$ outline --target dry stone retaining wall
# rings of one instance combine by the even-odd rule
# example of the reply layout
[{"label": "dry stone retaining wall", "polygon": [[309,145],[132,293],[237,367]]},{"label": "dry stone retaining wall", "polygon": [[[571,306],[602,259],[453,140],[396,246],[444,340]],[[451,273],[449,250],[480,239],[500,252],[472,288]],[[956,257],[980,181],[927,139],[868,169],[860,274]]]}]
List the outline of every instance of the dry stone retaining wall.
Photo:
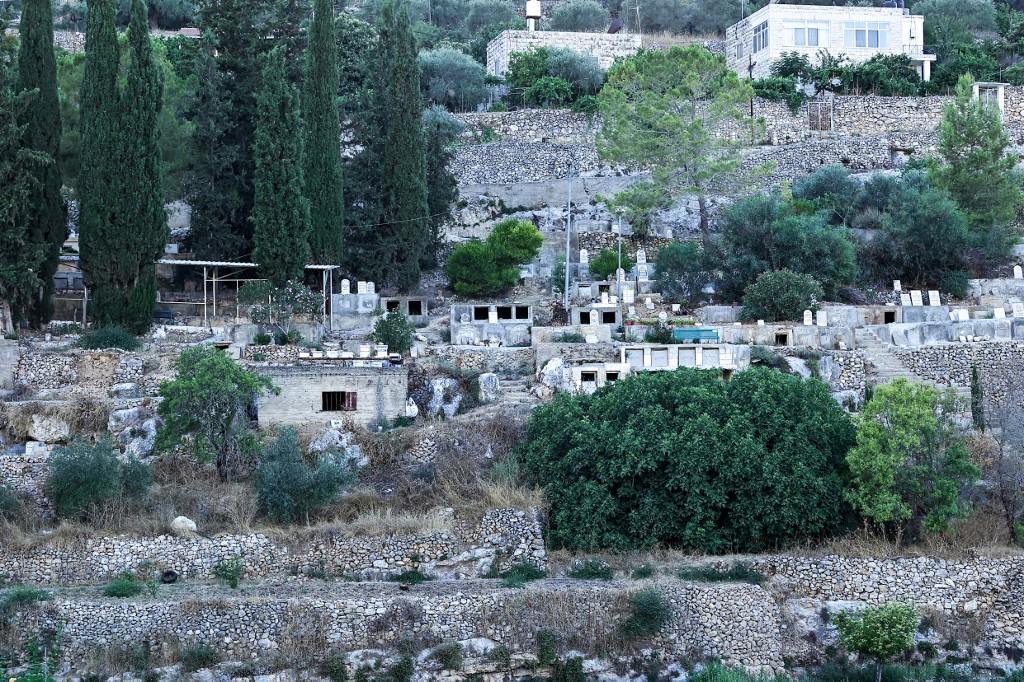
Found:
[{"label": "dry stone retaining wall", "polygon": [[536,143],[541,142],[592,145],[601,119],[564,109],[525,109],[506,112],[465,113],[457,115],[467,127],[462,136],[467,141],[495,136],[500,140]]},{"label": "dry stone retaining wall", "polygon": [[529,561],[543,566],[546,560],[538,512],[496,508],[486,513],[478,524],[453,521],[451,530],[419,535],[390,535],[354,537],[325,533],[283,544],[262,534],[179,537],[165,535],[153,538],[103,537],[59,540],[28,549],[0,546],[6,561],[0,567],[0,581],[31,584],[86,584],[102,582],[123,572],[147,566],[162,570],[171,569],[188,578],[208,578],[217,562],[243,556],[249,578],[311,573],[380,578],[419,566],[423,571],[449,577],[475,576],[498,557],[505,567],[516,561]]},{"label": "dry stone retaining wall", "polygon": [[977,367],[981,381],[990,393],[999,394],[1009,378],[1019,379],[1019,373],[1024,371],[1024,343],[1004,342],[981,342],[965,344],[937,344],[908,349],[894,347],[893,351],[914,374],[946,386],[970,387],[972,368]]},{"label": "dry stone retaining wall", "polygon": [[18,455],[10,456],[0,455],[0,484],[29,497],[40,512],[45,513],[49,512],[50,506],[44,492],[44,488],[48,472],[47,457]]},{"label": "dry stone retaining wall", "polygon": [[[636,588],[627,584],[552,580],[532,583],[523,590],[504,589],[486,581],[423,584],[401,593],[394,584],[320,585],[299,581],[276,585],[245,584],[238,591],[206,590],[197,594],[185,586],[162,589],[157,598],[117,600],[84,593],[61,594],[38,611],[23,614],[18,624],[23,633],[51,627],[65,633],[62,652],[67,663],[86,661],[96,650],[130,642],[147,642],[159,653],[160,643],[207,644],[216,647],[229,660],[254,660],[309,653],[322,657],[329,650],[343,651],[397,643],[411,635],[438,642],[486,637],[506,646],[515,654],[536,652],[536,631],[547,627],[561,633],[581,648],[595,648],[598,642],[616,637],[626,601]],[[763,589],[753,586],[672,583],[656,585],[671,603],[672,614],[654,648],[683,661],[697,655],[760,672],[780,672],[783,666],[780,648],[778,607]]]},{"label": "dry stone retaining wall", "polygon": [[497,348],[465,346],[434,346],[429,348],[429,352],[436,358],[459,369],[471,371],[518,374],[525,367],[528,373],[532,372],[535,358],[534,349],[526,347],[501,347]]}]

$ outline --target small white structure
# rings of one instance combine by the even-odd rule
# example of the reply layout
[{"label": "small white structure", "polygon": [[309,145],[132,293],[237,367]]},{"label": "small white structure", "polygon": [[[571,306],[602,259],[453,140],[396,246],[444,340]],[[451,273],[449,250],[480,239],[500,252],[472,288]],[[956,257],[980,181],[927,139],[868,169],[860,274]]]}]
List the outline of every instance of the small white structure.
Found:
[{"label": "small white structure", "polygon": [[817,61],[819,51],[826,50],[833,55],[844,55],[855,63],[863,63],[877,55],[908,55],[922,80],[930,81],[931,67],[937,56],[924,52],[924,17],[912,14],[901,7],[869,7],[802,5],[771,3],[726,30],[726,54],[729,67],[742,77],[762,78],[770,75],[771,66],[786,53],[797,52]]}]

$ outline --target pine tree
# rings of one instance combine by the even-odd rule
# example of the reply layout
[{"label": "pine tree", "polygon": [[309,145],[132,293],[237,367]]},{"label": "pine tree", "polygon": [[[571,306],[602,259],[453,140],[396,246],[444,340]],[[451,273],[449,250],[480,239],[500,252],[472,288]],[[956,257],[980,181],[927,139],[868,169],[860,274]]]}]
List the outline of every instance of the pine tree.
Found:
[{"label": "pine tree", "polygon": [[156,295],[155,262],[163,253],[169,234],[164,206],[161,170],[161,154],[158,121],[163,99],[162,73],[154,58],[149,32],[147,3],[143,0],[132,0],[128,36],[130,55],[125,87],[120,100],[120,137],[122,142],[120,168],[121,203],[119,221],[121,232],[112,248],[120,248],[124,255],[118,275],[116,305],[124,305],[123,312],[111,312],[110,319],[138,332],[146,331],[151,323]]},{"label": "pine tree", "polygon": [[[42,153],[54,160],[59,158],[62,130],[53,44],[53,18],[50,0],[23,0],[20,36],[18,91],[35,92],[31,108],[23,112],[24,146]],[[31,201],[33,211],[29,217],[28,242],[46,254],[37,273],[41,286],[26,315],[36,324],[47,322],[52,316],[53,276],[57,269],[61,248],[67,236],[67,222],[61,190],[63,183],[59,164],[53,162],[37,166],[36,183]]]},{"label": "pine tree", "polygon": [[263,80],[257,99],[257,125],[254,152],[256,166],[255,181],[255,203],[253,212],[254,234],[254,261],[260,264],[263,274],[277,287],[283,286],[287,281],[301,279],[304,267],[309,260],[310,208],[305,198],[302,168],[302,127],[295,89],[287,80],[285,53],[281,47],[264,56]]},{"label": "pine tree", "polygon": [[15,72],[11,66],[14,60],[14,47],[4,36],[8,17],[6,12],[0,10],[0,302],[6,302],[16,309],[25,308],[32,302],[41,285],[38,274],[44,255],[40,244],[32,241],[29,227],[33,219],[33,204],[37,194],[40,171],[55,162],[40,152],[23,146],[27,127],[20,122],[34,105],[35,92],[15,91]]},{"label": "pine tree", "polygon": [[85,275],[91,301],[88,311],[102,321],[116,305],[111,290],[114,285],[113,273],[125,255],[117,241],[117,205],[121,194],[116,191],[119,178],[118,98],[117,85],[119,54],[115,23],[114,0],[91,0],[87,7],[86,28],[86,60],[80,98],[81,160],[78,185],[79,217],[80,264]]},{"label": "pine tree", "polygon": [[118,324],[142,334],[150,325],[155,298],[155,260],[161,255],[167,236],[166,216],[163,209],[157,120],[162,102],[162,76],[154,61],[148,26],[148,11],[144,0],[132,0],[129,33],[130,60],[123,93],[118,93],[117,82],[119,55],[111,0],[93,0],[89,7],[87,22],[87,62],[82,91],[83,157],[79,183],[81,207],[80,228],[81,263],[90,289],[91,320],[100,324]]},{"label": "pine tree", "polygon": [[305,185],[310,207],[310,244],[312,257],[320,263],[339,264],[342,258],[344,208],[340,143],[341,126],[337,100],[337,91],[339,76],[332,0],[316,0],[314,19],[310,30],[309,45],[306,54],[306,74],[303,98],[303,114],[305,129]]},{"label": "pine tree", "polygon": [[972,243],[981,262],[1003,259],[1016,239],[1008,227],[1024,202],[1021,186],[1021,175],[1016,169],[1018,158],[1009,152],[1010,140],[1002,124],[999,107],[986,104],[972,94],[974,82],[970,75],[964,75],[958,81],[955,100],[945,105],[938,133],[940,153],[946,163],[936,170],[938,184],[949,192],[968,217]]},{"label": "pine tree", "polygon": [[418,285],[420,274],[420,256],[429,246],[428,203],[426,183],[426,164],[421,121],[422,106],[415,44],[410,29],[408,14],[404,5],[388,1],[381,11],[381,65],[377,90],[380,98],[378,114],[383,122],[381,168],[383,176],[382,213],[376,265],[383,282],[400,290],[408,290]]}]

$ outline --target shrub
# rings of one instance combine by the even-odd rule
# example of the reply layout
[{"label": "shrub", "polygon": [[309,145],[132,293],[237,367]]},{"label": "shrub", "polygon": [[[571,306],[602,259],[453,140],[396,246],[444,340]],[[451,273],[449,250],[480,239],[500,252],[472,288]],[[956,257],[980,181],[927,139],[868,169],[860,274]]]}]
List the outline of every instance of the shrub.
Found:
[{"label": "shrub", "polygon": [[621,623],[620,629],[624,635],[631,638],[650,637],[656,635],[668,621],[671,616],[671,609],[667,601],[660,592],[654,589],[648,589],[635,593],[630,599],[631,614]]},{"label": "shrub", "polygon": [[648,563],[644,563],[632,570],[631,577],[634,579],[647,579],[653,577],[656,572],[654,566]]},{"label": "shrub", "polygon": [[584,335],[576,332],[565,332],[555,336],[551,339],[553,343],[585,343],[586,339]]},{"label": "shrub", "polygon": [[576,113],[583,114],[592,117],[599,113],[599,101],[594,95],[585,95],[576,99],[571,106],[571,110]]},{"label": "shrub", "polygon": [[470,0],[467,6],[465,18],[465,27],[468,33],[475,34],[491,27],[507,25],[514,21],[516,17],[514,5],[506,0]]},{"label": "shrub", "polygon": [[818,302],[825,298],[821,287],[813,277],[787,270],[763,273],[747,290],[744,296],[741,318],[745,320],[763,319],[768,322],[773,322],[802,319],[804,309],[817,310]]},{"label": "shrub", "polygon": [[21,509],[21,501],[15,490],[3,484],[0,484],[0,519],[9,519],[14,517]]},{"label": "shrub", "polygon": [[602,32],[608,27],[609,19],[608,10],[602,5],[594,0],[570,0],[557,5],[552,15],[549,25],[550,29],[556,31],[583,32]]},{"label": "shrub", "polygon": [[545,666],[554,664],[558,658],[558,640],[556,634],[550,630],[542,629],[537,631],[535,637],[538,663]]},{"label": "shrub", "polygon": [[526,91],[526,98],[529,103],[540,106],[555,107],[564,105],[573,99],[573,86],[566,79],[550,76],[544,76],[532,84]]},{"label": "shrub", "polygon": [[488,656],[491,661],[497,665],[499,669],[507,671],[511,669],[512,661],[512,654],[509,648],[504,645],[498,645],[493,648]]},{"label": "shrub", "polygon": [[575,562],[568,572],[568,576],[572,578],[584,580],[612,580],[614,577],[614,571],[610,565],[605,562],[594,559],[588,559]]},{"label": "shrub", "polygon": [[525,92],[530,87],[537,81],[548,75],[548,66],[549,48],[538,47],[526,51],[513,53],[509,60],[509,65],[506,75],[506,82],[511,88]]},{"label": "shrub", "polygon": [[129,598],[137,596],[146,590],[146,585],[142,582],[138,580],[130,573],[125,572],[112,580],[104,587],[103,592],[107,597],[124,598]]},{"label": "shrub", "polygon": [[333,682],[349,682],[348,670],[347,657],[343,652],[332,652],[318,665],[318,670],[320,674]]},{"label": "shrub", "polygon": [[[619,266],[619,259],[617,250],[609,249],[603,249],[596,257],[592,258],[589,264],[589,269],[592,276],[595,280],[609,280],[613,279]],[[627,254],[623,254],[622,259],[622,269],[628,272],[634,267],[635,263]]]},{"label": "shrub", "polygon": [[48,591],[41,589],[22,586],[16,586],[4,592],[0,598],[0,614],[10,613],[14,609],[36,603],[50,600],[52,596]]},{"label": "shrub", "polygon": [[563,662],[556,662],[551,677],[551,682],[586,682],[587,677],[583,669],[583,659],[578,656],[574,656]]},{"label": "shrub", "polygon": [[264,346],[268,345],[272,342],[272,338],[268,333],[261,332],[254,335],[253,340],[253,345]]},{"label": "shrub", "polygon": [[229,559],[222,559],[215,564],[212,569],[212,575],[232,589],[237,589],[245,573],[245,564],[242,557],[236,557]]},{"label": "shrub", "polygon": [[118,326],[110,326],[93,330],[81,336],[77,343],[79,348],[94,350],[100,350],[117,348],[127,351],[135,351],[141,347],[141,342],[130,331]]},{"label": "shrub", "polygon": [[848,171],[842,165],[834,164],[819,168],[809,175],[795,183],[792,190],[794,197],[811,201],[819,208],[827,211],[832,222],[848,224],[861,199],[863,191],[861,183],[855,178],[851,177]]},{"label": "shrub", "polygon": [[462,645],[457,642],[453,642],[440,645],[432,651],[431,657],[441,665],[442,669],[456,671],[461,670],[463,663],[463,659],[464,653]]},{"label": "shrub", "polygon": [[62,518],[88,521],[107,504],[122,501],[136,501],[146,496],[151,483],[150,468],[133,458],[123,462],[113,450],[110,440],[105,438],[94,445],[80,441],[56,450],[48,460],[48,476],[45,486],[47,496],[54,508],[55,513]]},{"label": "shrub", "polygon": [[487,99],[487,88],[485,84],[485,71],[482,65],[465,53],[449,47],[443,47],[438,49],[421,51],[416,59],[421,72],[420,85],[425,99],[444,106],[452,111],[476,111],[477,105]]},{"label": "shrub", "polygon": [[502,576],[504,586],[514,588],[522,587],[529,582],[545,578],[547,574],[535,565],[528,562],[522,562],[512,565]]},{"label": "shrub", "polygon": [[760,585],[766,580],[766,576],[743,563],[736,563],[724,571],[709,567],[693,567],[681,569],[677,575],[682,580],[705,582],[745,582]]},{"label": "shrub", "polygon": [[859,613],[853,614],[845,612],[837,614],[835,621],[839,631],[839,642],[846,650],[874,660],[876,664],[876,679],[880,678],[882,664],[912,649],[914,645],[914,636],[919,620],[916,609],[908,604],[895,602],[879,606],[869,607]]},{"label": "shrub", "polygon": [[661,546],[707,552],[755,552],[837,532],[844,520],[843,487],[846,454],[854,441],[854,426],[823,384],[756,367],[723,382],[713,373],[686,369],[632,376],[590,396],[560,395],[531,412],[526,437],[516,450],[524,483],[542,486],[550,506],[548,539],[552,546],[588,551],[603,548],[623,550]]},{"label": "shrub", "polygon": [[388,581],[414,585],[419,584],[433,580],[433,578],[417,569],[403,571],[398,574],[388,576]]},{"label": "shrub", "polygon": [[[551,77],[561,79],[567,82],[572,86],[574,99],[587,95],[593,95],[599,91],[604,81],[604,72],[594,55],[576,52],[567,48],[549,48],[547,62],[547,75]],[[582,0],[585,2],[593,0]]]},{"label": "shrub", "polygon": [[792,76],[773,76],[752,81],[754,91],[757,96],[770,101],[782,101],[786,103],[792,113],[797,114],[808,97],[804,90]]},{"label": "shrub", "polygon": [[376,319],[371,337],[374,342],[387,345],[390,352],[403,354],[409,351],[414,341],[415,327],[406,316],[396,309],[381,315]]},{"label": "shrub", "polygon": [[298,432],[293,428],[282,428],[263,454],[255,473],[255,486],[262,513],[275,522],[282,523],[309,522],[311,515],[331,502],[348,478],[345,471],[339,466],[326,461],[310,464],[304,461],[299,444]]},{"label": "shrub", "polygon": [[193,644],[182,649],[180,654],[182,669],[186,672],[193,672],[216,665],[223,660],[221,654],[213,646],[206,644]]},{"label": "shrub", "polygon": [[674,241],[660,250],[657,255],[655,277],[662,293],[668,300],[680,302],[689,308],[693,307],[703,299],[705,287],[712,281],[713,269],[702,247],[695,241],[682,242]]}]

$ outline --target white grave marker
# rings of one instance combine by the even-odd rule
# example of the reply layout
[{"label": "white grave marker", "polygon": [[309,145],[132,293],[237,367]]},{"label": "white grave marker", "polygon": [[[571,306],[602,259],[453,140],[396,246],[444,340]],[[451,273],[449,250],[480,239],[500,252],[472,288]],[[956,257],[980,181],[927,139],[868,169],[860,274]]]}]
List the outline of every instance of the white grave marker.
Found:
[{"label": "white grave marker", "polygon": [[623,298],[623,303],[627,304],[631,304],[635,302],[635,291],[631,288],[626,288],[622,290]]},{"label": "white grave marker", "polygon": [[643,281],[649,281],[649,277],[648,266],[644,264],[637,265],[638,280]]},{"label": "white grave marker", "polygon": [[900,294],[901,305],[907,307],[912,305],[911,295],[904,293]]},{"label": "white grave marker", "polygon": [[645,308],[648,310],[654,310],[655,306],[652,299],[648,297],[645,301]]},{"label": "white grave marker", "polygon": [[921,290],[912,290],[911,295],[912,305],[918,307],[923,306],[923,296]]},{"label": "white grave marker", "polygon": [[367,283],[364,281],[357,281],[357,294],[363,295],[367,293]]},{"label": "white grave marker", "polygon": [[811,310],[805,310],[803,313],[803,326],[812,326],[814,322],[813,321],[813,314]]},{"label": "white grave marker", "polygon": [[893,280],[893,290],[896,292],[901,292],[902,290],[901,280]]},{"label": "white grave marker", "polygon": [[366,293],[369,294],[375,294],[375,283],[371,281],[370,281],[366,283]]},{"label": "white grave marker", "polygon": [[827,315],[826,311],[817,311],[816,318],[818,328],[819,327],[827,327]]},{"label": "white grave marker", "polygon": [[589,255],[587,249],[580,249],[579,262],[582,264],[589,264]]},{"label": "white grave marker", "polygon": [[765,320],[761,319],[757,320],[757,326],[762,327],[766,326],[765,325]]},{"label": "white grave marker", "polygon": [[969,318],[969,313],[967,309],[957,309],[957,315],[958,321],[963,322],[969,321],[970,317]]},{"label": "white grave marker", "polygon": [[994,319],[1006,319],[1005,309],[1001,306],[995,308],[993,312],[994,316]]},{"label": "white grave marker", "polygon": [[488,315],[488,324],[497,324],[498,320],[497,311],[495,310],[489,310]]},{"label": "white grave marker", "polygon": [[1020,302],[1012,303],[1012,313],[1014,318],[1024,318],[1024,303]]},{"label": "white grave marker", "polygon": [[1014,279],[1024,279],[1024,269],[1019,265],[1015,265],[1013,271],[1013,275]]},{"label": "white grave marker", "polygon": [[637,264],[646,264],[647,260],[645,250],[641,248],[637,251],[636,256],[636,260]]},{"label": "white grave marker", "polygon": [[341,295],[351,295],[351,282],[347,279],[343,279],[341,283]]},{"label": "white grave marker", "polygon": [[663,323],[667,321],[668,317],[667,313],[663,311],[662,311],[658,313],[658,317],[659,321]]},{"label": "white grave marker", "polygon": [[608,292],[602,292],[601,295],[601,303],[605,305],[609,304],[609,296]]},{"label": "white grave marker", "polygon": [[681,310],[681,305],[679,304],[671,304],[671,309],[673,313],[677,313]]},{"label": "white grave marker", "polygon": [[936,307],[941,306],[941,302],[940,291],[931,290],[928,292],[929,302],[929,306]]}]

